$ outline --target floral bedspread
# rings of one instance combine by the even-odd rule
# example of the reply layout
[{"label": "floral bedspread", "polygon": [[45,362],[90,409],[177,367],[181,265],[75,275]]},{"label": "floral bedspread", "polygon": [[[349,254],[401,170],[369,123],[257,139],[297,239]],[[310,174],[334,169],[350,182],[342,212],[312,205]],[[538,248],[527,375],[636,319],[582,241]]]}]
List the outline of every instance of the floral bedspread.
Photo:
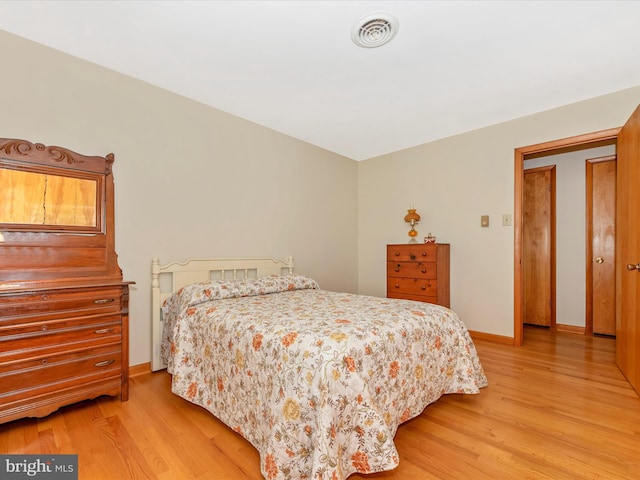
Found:
[{"label": "floral bedspread", "polygon": [[389,470],[398,466],[399,456],[393,441],[398,425],[420,414],[426,406],[448,393],[477,393],[487,382],[471,339],[465,327],[454,312],[443,307],[424,303],[324,291],[312,279],[294,274],[237,281],[215,281],[190,285],[173,294],[163,305],[164,331],[162,350],[172,377],[172,392],[205,408],[254,445],[260,453],[262,475],[267,479],[286,479],[341,480],[356,472],[366,473]]}]

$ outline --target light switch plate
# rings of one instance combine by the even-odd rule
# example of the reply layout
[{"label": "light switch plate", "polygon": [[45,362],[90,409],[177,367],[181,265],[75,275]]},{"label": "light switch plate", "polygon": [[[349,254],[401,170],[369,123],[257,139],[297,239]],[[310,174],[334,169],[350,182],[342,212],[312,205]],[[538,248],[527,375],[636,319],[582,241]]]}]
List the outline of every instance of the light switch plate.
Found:
[{"label": "light switch plate", "polygon": [[481,227],[488,227],[489,225],[489,215],[485,215],[481,216]]}]

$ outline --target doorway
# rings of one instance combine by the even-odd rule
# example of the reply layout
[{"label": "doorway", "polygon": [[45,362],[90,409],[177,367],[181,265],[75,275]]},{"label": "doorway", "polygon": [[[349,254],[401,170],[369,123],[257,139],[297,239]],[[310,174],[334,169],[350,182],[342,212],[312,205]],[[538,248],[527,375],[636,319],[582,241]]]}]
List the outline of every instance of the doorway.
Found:
[{"label": "doorway", "polygon": [[[615,287],[614,266],[615,196],[607,204],[611,210],[602,209],[603,198],[609,199],[608,191],[601,192],[605,186],[615,188],[615,176],[603,175],[608,165],[604,158],[615,157],[615,144],[560,153],[550,152],[546,155],[533,158],[526,158],[524,164],[523,211],[523,231],[524,323],[577,334],[593,334],[590,321],[609,306],[614,306]],[[604,240],[595,247],[599,255],[605,257],[601,264],[594,264],[592,269],[589,236],[590,231],[594,232],[595,241]],[[533,302],[540,309],[545,308],[545,315],[528,307]],[[596,274],[595,295],[591,289],[591,274]],[[592,209],[589,199],[594,193],[597,197]],[[528,193],[528,188],[538,184],[537,192]],[[597,216],[592,228],[590,210]],[[540,176],[539,182],[531,182],[530,176]],[[546,169],[551,174],[551,178],[544,178]],[[541,251],[532,255],[531,248]],[[596,333],[608,334],[603,331],[596,329]],[[601,182],[605,178],[614,183]],[[594,311],[592,304],[595,298],[596,303]],[[603,210],[608,214],[603,220]],[[535,215],[543,217],[536,220]]]},{"label": "doorway", "polygon": [[524,164],[525,160],[552,154],[569,152],[607,145],[615,145],[620,128],[616,128],[602,131],[534,145],[515,149],[514,182],[515,191],[514,204],[514,317],[514,345],[522,345],[524,340],[523,320],[524,316],[524,275],[522,262],[524,246],[523,222],[524,180]]}]

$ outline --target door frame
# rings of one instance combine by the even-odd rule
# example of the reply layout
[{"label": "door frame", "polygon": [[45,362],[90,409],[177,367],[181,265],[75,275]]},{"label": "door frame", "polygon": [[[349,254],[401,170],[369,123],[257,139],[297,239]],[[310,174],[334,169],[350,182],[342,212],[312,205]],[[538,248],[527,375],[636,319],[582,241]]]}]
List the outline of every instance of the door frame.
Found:
[{"label": "door frame", "polygon": [[523,268],[522,262],[523,250],[523,201],[524,161],[528,158],[535,158],[553,153],[561,153],[615,143],[621,127],[585,134],[518,148],[514,149],[514,340],[514,345],[521,346],[524,341],[524,331],[523,327],[524,307],[523,301],[524,293]]}]

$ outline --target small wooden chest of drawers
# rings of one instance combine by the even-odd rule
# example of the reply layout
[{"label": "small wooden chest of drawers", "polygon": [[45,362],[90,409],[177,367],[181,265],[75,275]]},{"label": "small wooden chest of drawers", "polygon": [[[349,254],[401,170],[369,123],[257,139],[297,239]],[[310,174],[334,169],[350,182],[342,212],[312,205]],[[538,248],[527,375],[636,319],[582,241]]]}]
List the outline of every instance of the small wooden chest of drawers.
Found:
[{"label": "small wooden chest of drawers", "polygon": [[422,301],[450,307],[450,244],[401,244],[387,245],[387,297]]},{"label": "small wooden chest of drawers", "polygon": [[0,423],[26,416],[44,416],[64,405],[102,395],[119,395],[124,402],[128,397],[128,285],[124,283],[85,286],[42,288],[0,292]]}]

